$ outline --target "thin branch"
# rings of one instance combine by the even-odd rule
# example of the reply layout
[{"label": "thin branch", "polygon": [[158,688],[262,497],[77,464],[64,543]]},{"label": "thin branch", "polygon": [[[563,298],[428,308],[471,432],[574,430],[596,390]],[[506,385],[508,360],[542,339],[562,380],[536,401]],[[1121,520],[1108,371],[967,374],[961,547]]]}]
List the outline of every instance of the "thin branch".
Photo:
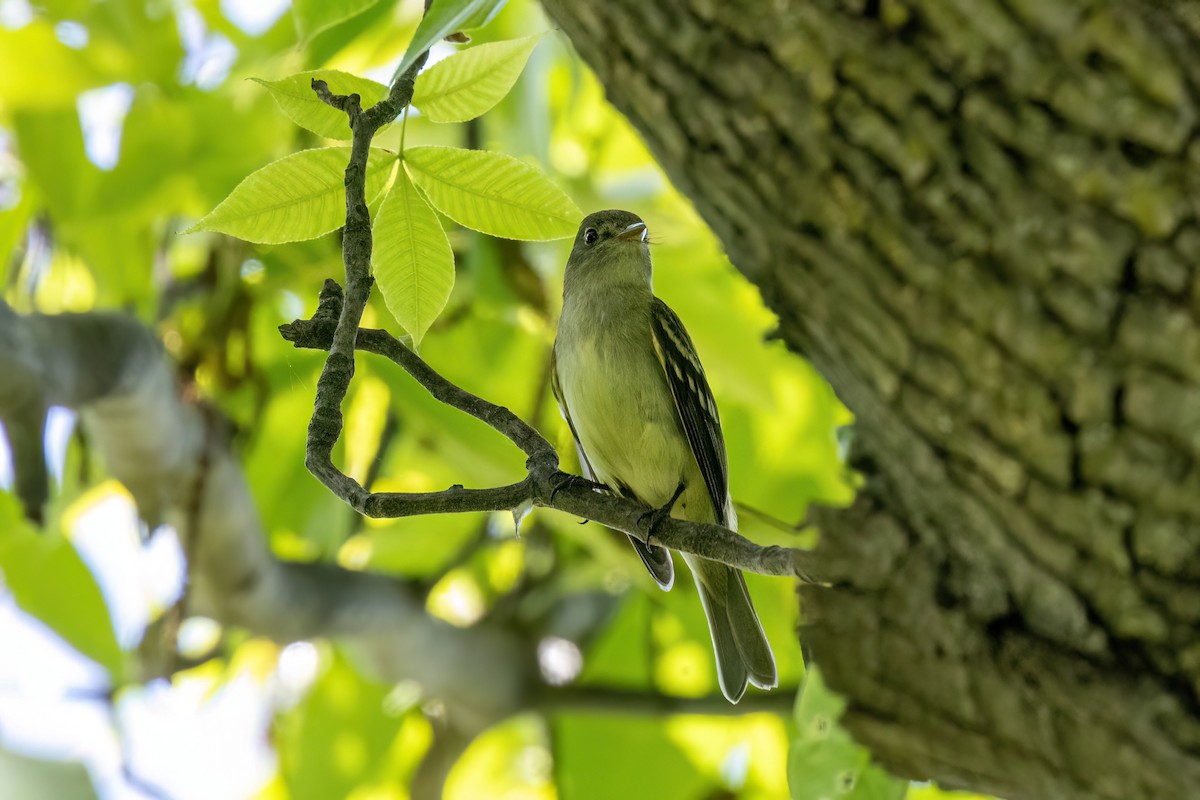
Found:
[{"label": "thin branch", "polygon": [[358,511],[366,514],[365,499],[371,493],[335,466],[332,459],[332,451],[343,429],[342,405],[354,373],[354,350],[362,314],[370,294],[372,280],[369,273],[373,245],[370,215],[365,194],[367,161],[372,139],[379,128],[393,119],[411,101],[416,74],[428,58],[424,52],[392,85],[388,97],[363,112],[358,95],[335,95],[323,81],[314,80],[311,87],[322,101],[346,113],[352,132],[351,156],[345,172],[346,222],[343,232],[343,257],[346,274],[346,290],[324,367],[318,380],[313,414],[308,429],[305,463],[311,473],[338,496],[344,498]]},{"label": "thin branch", "polygon": [[[459,387],[442,377],[416,354],[388,332],[380,329],[360,328],[357,337],[357,349],[383,356],[400,366],[436,399],[451,407],[473,416],[504,435],[529,457],[552,469],[557,467],[558,457],[552,445],[534,428],[508,409],[485,400]],[[299,320],[280,326],[281,335],[298,348],[330,350],[336,330],[333,320],[338,319],[343,298],[340,287],[333,280],[326,280],[320,296],[317,312],[311,320]]]},{"label": "thin branch", "polygon": [[[544,437],[507,409],[484,400],[451,383],[389,333],[378,329],[359,329],[356,348],[388,358],[408,372],[437,399],[482,421],[506,436],[529,455],[526,480],[494,489],[464,489],[460,485],[437,493],[370,493],[360,487],[358,492],[338,496],[369,516],[390,518],[432,513],[512,510],[524,504],[555,509],[604,524],[646,541],[650,533],[643,522],[647,507],[635,501],[596,490],[596,485],[559,471],[557,455]],[[762,547],[722,526],[666,518],[654,530],[651,538],[656,543],[761,574],[796,577],[808,583],[821,583],[821,570],[813,552],[775,546]],[[331,343],[340,291],[327,280],[317,312],[311,320],[298,320],[280,327],[281,335],[299,348],[326,349]]]},{"label": "thin branch", "polygon": [[[409,348],[385,331],[360,329],[362,315],[371,290],[370,264],[373,244],[370,217],[365,196],[367,154],[377,129],[395,118],[411,102],[416,76],[428,57],[426,51],[392,84],[388,97],[364,112],[357,95],[335,95],[322,80],[311,84],[320,100],[346,113],[353,134],[350,160],[345,172],[347,213],[342,242],[347,285],[344,296],[334,280],[326,280],[314,318],[279,327],[282,335],[298,347],[329,350],[318,384],[306,445],[306,467],[336,495],[365,516],[392,518],[422,514],[509,510],[533,506],[550,507],[605,524],[641,539],[763,574],[793,576],[809,583],[818,582],[813,553],[782,547],[760,547],[723,526],[666,519],[649,531],[642,525],[647,507],[615,496],[582,479],[560,472],[557,452],[543,436],[509,410],[469,393],[442,377]],[[507,437],[526,454],[527,478],[507,486],[470,490],[458,485],[437,493],[373,493],[335,466],[331,454],[344,426],[341,407],[354,373],[354,353],[356,348],[380,354],[402,367],[439,401],[472,415]]]}]

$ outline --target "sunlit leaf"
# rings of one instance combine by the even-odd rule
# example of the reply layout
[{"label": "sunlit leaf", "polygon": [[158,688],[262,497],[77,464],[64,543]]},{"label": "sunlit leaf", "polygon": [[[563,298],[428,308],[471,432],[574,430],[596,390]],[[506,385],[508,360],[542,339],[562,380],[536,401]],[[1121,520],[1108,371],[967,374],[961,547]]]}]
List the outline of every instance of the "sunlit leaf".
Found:
[{"label": "sunlit leaf", "polygon": [[466,227],[500,237],[525,240],[547,240],[567,237],[574,234],[582,213],[567,195],[535,168],[510,156],[494,152],[435,146],[422,146],[405,150],[404,160],[413,179],[437,209]]},{"label": "sunlit leaf", "polygon": [[760,713],[734,717],[679,715],[669,718],[664,726],[669,737],[681,750],[689,755],[698,770],[722,782],[738,797],[754,797],[756,789],[770,797],[787,797],[786,763],[789,733],[785,716],[768,713]]},{"label": "sunlit leaf", "polygon": [[47,110],[61,108],[75,109],[77,95],[84,90],[101,84],[105,79],[90,68],[81,52],[67,47],[56,38],[53,24],[44,20],[35,20],[22,28],[12,30],[0,24],[0,105],[8,112],[25,109]]},{"label": "sunlit leaf", "polygon": [[400,726],[400,720],[388,714],[387,698],[392,687],[366,680],[338,653],[322,667],[322,673],[300,704],[280,719],[276,741],[281,760],[281,772],[294,800],[318,800],[347,797],[355,787],[374,774],[387,757],[388,748]]},{"label": "sunlit leaf", "polygon": [[356,93],[360,96],[362,108],[367,108],[387,96],[388,88],[374,81],[337,70],[315,70],[298,73],[275,81],[251,78],[267,89],[285,115],[298,125],[326,138],[347,140],[352,137],[346,114],[321,101],[312,88],[312,80],[317,79],[325,81],[332,93],[345,95]]},{"label": "sunlit leaf", "polygon": [[341,22],[352,18],[375,6],[380,0],[293,0],[292,10],[298,36],[303,43],[315,35]]},{"label": "sunlit leaf", "polygon": [[845,701],[826,688],[819,670],[814,665],[807,672],[795,706],[796,735],[792,743],[788,759],[788,781],[793,800],[807,800],[814,797],[845,798],[849,800],[900,800],[906,795],[907,783],[892,777],[871,762],[868,751],[853,741],[838,723],[845,707]]},{"label": "sunlit leaf", "polygon": [[425,333],[444,307],[454,284],[454,257],[449,242],[435,213],[422,198],[403,170],[385,199],[374,225],[373,271],[388,308],[413,339],[414,348],[418,347]]},{"label": "sunlit leaf", "polygon": [[361,483],[365,481],[371,465],[380,454],[380,446],[386,438],[388,408],[391,398],[387,385],[370,374],[356,375],[349,406],[346,412],[343,438],[345,449],[345,462],[344,471]]},{"label": "sunlit leaf", "polygon": [[[278,160],[249,175],[215,209],[185,232],[216,231],[254,242],[271,244],[312,239],[342,227],[345,219],[344,173],[350,154],[349,147],[332,147],[301,151]],[[374,148],[369,154],[366,183],[367,197],[372,199],[384,188],[394,161],[394,153]]]},{"label": "sunlit leaf", "polygon": [[417,29],[404,56],[393,75],[393,81],[413,64],[420,55],[438,41],[455,32],[473,29],[484,25],[503,5],[506,0],[434,0]]},{"label": "sunlit leaf", "polygon": [[124,657],[118,643],[108,610],[96,581],[69,541],[58,535],[37,533],[19,519],[10,497],[5,499],[0,515],[4,533],[0,534],[0,568],[3,572],[4,582],[22,610],[45,623],[81,653],[103,666],[119,681],[124,671]]},{"label": "sunlit leaf", "polygon": [[520,798],[524,800],[552,800],[558,796],[552,784],[552,761],[545,721],[540,716],[528,714],[513,717],[492,728],[474,740],[450,772],[446,780],[444,796],[446,800],[475,800],[488,797]]},{"label": "sunlit leaf", "polygon": [[518,78],[541,34],[519,39],[483,44],[460,52],[438,63],[419,75],[416,83],[413,102],[427,117],[436,122],[464,122],[477,117],[493,108],[510,90]]},{"label": "sunlit leaf", "polygon": [[714,791],[713,781],[699,772],[692,761],[667,735],[664,717],[576,714],[558,714],[554,719],[554,740],[560,796],[574,800],[607,800],[611,798],[700,798],[725,796]]}]

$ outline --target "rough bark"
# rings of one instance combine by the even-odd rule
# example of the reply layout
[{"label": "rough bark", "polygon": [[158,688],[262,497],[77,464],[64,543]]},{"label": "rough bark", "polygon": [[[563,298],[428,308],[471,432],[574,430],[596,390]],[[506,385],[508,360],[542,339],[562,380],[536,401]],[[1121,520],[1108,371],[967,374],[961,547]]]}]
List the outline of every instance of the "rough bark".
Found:
[{"label": "rough bark", "polygon": [[820,555],[835,565],[835,589],[803,588],[806,643],[832,685],[851,700],[845,724],[893,772],[1017,798],[1156,798],[1200,796],[1200,245],[1200,4],[998,0],[756,2],[721,0],[544,0],[545,6],[641,133],[675,184],[690,198],[780,318],[781,338],[816,365],[856,416],[854,462],[867,479],[852,510],[822,514]]}]

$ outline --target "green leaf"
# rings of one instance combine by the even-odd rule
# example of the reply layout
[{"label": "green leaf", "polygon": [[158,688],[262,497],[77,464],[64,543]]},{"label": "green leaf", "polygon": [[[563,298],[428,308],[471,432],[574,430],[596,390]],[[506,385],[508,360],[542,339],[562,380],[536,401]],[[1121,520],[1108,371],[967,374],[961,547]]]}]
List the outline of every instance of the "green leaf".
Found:
[{"label": "green leaf", "polygon": [[357,16],[376,5],[380,0],[293,0],[292,9],[298,36],[302,43],[306,42],[318,33],[339,23]]},{"label": "green leaf", "polygon": [[493,152],[436,146],[423,146],[407,149],[403,157],[413,181],[423,190],[433,206],[452,219],[466,227],[500,237],[524,240],[550,240],[574,235],[582,213],[568,196],[537,169],[508,155]]},{"label": "green leaf", "polygon": [[574,800],[608,800],[612,798],[694,798],[732,796],[729,792],[714,791],[713,781],[687,755],[671,737],[664,718],[591,713],[563,713],[553,716],[555,769],[560,796]]},{"label": "green leaf", "polygon": [[421,340],[448,300],[455,279],[453,251],[436,215],[402,171],[384,201],[374,225],[373,271],[388,308],[413,339],[414,350],[419,347]]},{"label": "green leaf", "polygon": [[814,797],[843,798],[850,800],[903,800],[907,789],[907,783],[893,777],[870,762],[869,752],[853,741],[838,723],[845,707],[845,701],[826,688],[818,668],[809,667],[795,705],[796,738],[792,742],[788,759],[788,779],[791,795],[796,800],[807,800]]},{"label": "green leaf", "polygon": [[484,44],[460,52],[436,64],[417,77],[413,102],[431,121],[444,123],[464,122],[477,117],[491,109],[510,91],[523,69],[541,34],[518,39]]},{"label": "green leaf", "polygon": [[[245,179],[213,211],[184,232],[216,231],[257,243],[271,244],[312,239],[342,227],[345,221],[344,172],[350,156],[350,147],[329,147],[302,151],[282,158],[254,172]],[[396,154],[380,149],[372,149],[368,157],[366,195],[369,200],[375,198],[385,186]]]},{"label": "green leaf", "polygon": [[[0,24],[0,107],[4,107],[6,115],[17,110],[44,110],[67,109],[75,111],[78,93],[105,82],[106,76],[97,72],[88,63],[83,52],[69,48],[57,40],[53,23],[36,18],[20,29],[9,29]],[[40,76],[53,79],[39,80]]]},{"label": "green leaf", "polygon": [[14,189],[20,194],[16,205],[4,210],[0,215],[0,285],[9,286],[8,270],[14,265],[13,254],[17,246],[25,237],[29,223],[35,211],[34,188],[27,183],[17,182]]},{"label": "green leaf", "polygon": [[0,536],[0,564],[5,584],[22,610],[45,623],[81,653],[107,669],[116,681],[120,681],[125,670],[124,656],[119,646],[106,604],[94,578],[69,541],[58,535],[36,533],[20,519],[14,503],[7,503],[0,513],[6,533]]},{"label": "green leaf", "polygon": [[283,113],[298,125],[325,138],[347,140],[352,137],[346,114],[321,101],[311,87],[312,79],[319,79],[325,81],[333,93],[345,95],[355,93],[359,94],[364,108],[370,107],[388,95],[388,88],[374,81],[336,70],[315,70],[298,73],[273,82],[257,78],[250,78],[267,88]]},{"label": "green leaf", "polygon": [[437,42],[453,33],[483,26],[501,8],[506,0],[435,0],[425,14],[392,78],[393,82],[413,64],[419,56]]},{"label": "green leaf", "polygon": [[53,797],[57,800],[94,800],[97,796],[87,769],[81,762],[71,761],[43,760],[0,748],[0,797],[21,798]]},{"label": "green leaf", "polygon": [[288,790],[288,796],[300,800],[317,800],[349,796],[355,787],[367,782],[378,771],[398,733],[400,721],[388,712],[388,696],[393,687],[364,679],[341,654],[336,652],[324,667],[321,675],[297,706],[279,717],[276,738],[281,761],[280,771]]}]

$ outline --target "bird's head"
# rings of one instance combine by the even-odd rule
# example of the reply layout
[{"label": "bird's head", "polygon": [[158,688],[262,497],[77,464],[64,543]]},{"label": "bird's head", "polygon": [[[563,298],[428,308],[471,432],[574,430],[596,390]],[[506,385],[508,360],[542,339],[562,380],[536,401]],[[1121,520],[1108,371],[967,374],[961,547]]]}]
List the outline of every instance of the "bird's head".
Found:
[{"label": "bird's head", "polygon": [[622,210],[605,210],[589,214],[580,224],[568,262],[565,280],[567,285],[581,281],[589,283],[599,282],[618,284],[643,282],[649,287],[651,272],[646,225],[636,214]]}]

